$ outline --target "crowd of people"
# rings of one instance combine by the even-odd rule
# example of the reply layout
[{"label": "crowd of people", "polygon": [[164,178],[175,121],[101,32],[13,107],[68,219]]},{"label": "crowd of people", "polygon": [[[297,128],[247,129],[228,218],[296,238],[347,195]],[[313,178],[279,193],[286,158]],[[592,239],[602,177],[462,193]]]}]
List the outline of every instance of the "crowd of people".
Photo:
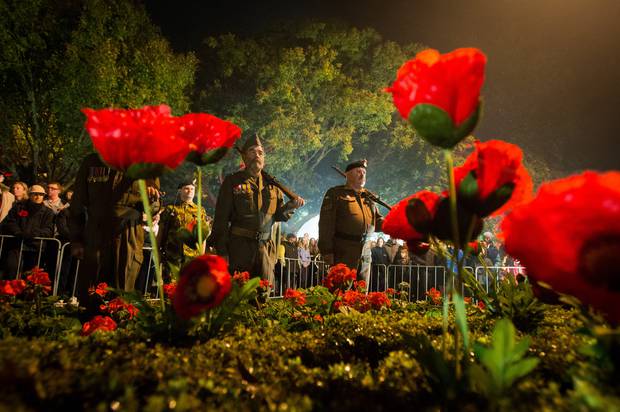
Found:
[{"label": "crowd of people", "polygon": [[318,248],[318,243],[316,238],[310,238],[309,234],[305,233],[303,237],[297,238],[296,233],[288,233],[282,240],[278,248],[278,261],[276,262],[275,273],[276,290],[284,290],[288,287],[308,287],[317,284],[318,275],[321,268],[317,261],[320,257],[320,252]]},{"label": "crowd of people", "polygon": [[[195,189],[193,180],[183,180],[179,185],[174,201],[163,208],[159,179],[147,179],[144,184],[156,225],[155,229],[164,270],[164,281],[170,281],[173,267],[180,267],[190,259],[207,251],[220,255],[228,261],[231,272],[247,272],[267,280],[276,290],[317,285],[326,265],[342,263],[357,270],[358,278],[375,290],[384,290],[390,277],[402,279],[406,270],[412,267],[450,266],[453,262],[440,256],[433,249],[421,256],[410,253],[406,245],[393,239],[370,241],[374,233],[381,232],[383,218],[377,209],[378,197],[364,188],[368,163],[364,159],[350,163],[342,174],[346,183],[330,188],[323,198],[319,223],[319,238],[315,239],[306,234],[298,239],[295,234],[287,234],[280,243],[280,222],[286,222],[305,201],[264,172],[265,152],[259,137],[251,134],[239,150],[245,167],[227,176],[220,187],[213,219],[194,203]],[[42,266],[51,274],[61,267],[60,292],[67,284],[76,262],[80,262],[79,270],[89,275],[80,277],[77,289],[83,296],[95,282],[105,281],[117,288],[133,291],[144,272],[144,247],[148,245],[148,235],[139,182],[106,165],[94,152],[82,161],[73,186],[75,193],[55,181],[29,186],[20,180],[5,184],[10,174],[1,172],[0,234],[10,235],[0,246],[0,277],[13,277],[36,266]],[[517,266],[503,251],[500,241],[487,231],[480,242],[482,253],[478,256],[469,256],[465,266],[480,267],[481,257],[487,266]],[[59,266],[59,249],[46,251],[45,244],[36,238],[57,238],[59,244],[70,243],[70,253],[64,254]],[[202,233],[203,244],[198,244],[197,227]],[[289,200],[282,198],[285,192]]]},{"label": "crowd of people", "polygon": [[59,182],[51,181],[44,185],[40,184],[29,185],[22,181],[13,181],[10,186],[5,183],[10,174],[0,171],[0,184],[2,193],[0,207],[0,233],[11,237],[2,240],[0,259],[0,276],[5,277],[15,277],[18,272],[26,271],[37,265],[43,265],[55,267],[58,249],[54,250],[49,250],[44,242],[34,238],[56,238],[62,243],[69,241],[68,212],[73,192],[69,190],[63,192],[63,187]]}]

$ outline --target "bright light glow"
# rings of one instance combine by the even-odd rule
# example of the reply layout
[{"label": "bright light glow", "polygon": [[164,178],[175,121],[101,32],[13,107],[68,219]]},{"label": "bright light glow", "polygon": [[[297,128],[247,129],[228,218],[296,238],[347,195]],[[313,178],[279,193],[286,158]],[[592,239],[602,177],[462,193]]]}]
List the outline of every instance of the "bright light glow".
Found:
[{"label": "bright light glow", "polygon": [[307,233],[309,234],[310,238],[318,239],[319,231],[319,215],[316,215],[305,222],[302,226],[297,233],[297,237],[303,237],[304,234]]}]

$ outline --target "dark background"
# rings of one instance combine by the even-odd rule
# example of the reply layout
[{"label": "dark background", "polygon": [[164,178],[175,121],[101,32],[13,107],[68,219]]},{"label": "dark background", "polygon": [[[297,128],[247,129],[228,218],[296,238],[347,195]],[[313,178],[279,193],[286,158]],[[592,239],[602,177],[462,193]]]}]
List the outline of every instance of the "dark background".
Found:
[{"label": "dark background", "polygon": [[205,36],[230,32],[249,36],[283,21],[310,19],[345,23],[358,27],[373,27],[386,39],[403,43],[418,42],[445,52],[461,47],[478,47],[488,55],[487,77],[483,91],[485,110],[483,119],[476,131],[476,136],[482,140],[498,138],[519,144],[543,157],[556,172],[571,172],[586,169],[606,170],[620,167],[616,142],[620,120],[620,1],[614,0],[488,0],[447,1],[381,0],[307,0],[236,2],[229,1],[147,0],[146,6],[152,18],[177,51],[197,50]]}]

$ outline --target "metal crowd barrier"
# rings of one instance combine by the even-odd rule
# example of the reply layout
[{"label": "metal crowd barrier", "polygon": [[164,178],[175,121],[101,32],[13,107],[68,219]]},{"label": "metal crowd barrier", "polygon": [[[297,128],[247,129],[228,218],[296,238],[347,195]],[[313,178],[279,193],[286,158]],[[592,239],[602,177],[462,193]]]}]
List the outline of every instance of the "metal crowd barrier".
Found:
[{"label": "metal crowd barrier", "polygon": [[[372,265],[369,287],[369,291],[373,292],[376,291],[383,292],[390,288],[398,292],[404,292],[409,301],[425,300],[426,292],[432,288],[445,291],[447,278],[446,274],[448,269],[444,266],[397,265]],[[467,266],[463,268],[474,273],[474,269]],[[464,285],[461,293],[466,294]]]},{"label": "metal crowd barrier", "polygon": [[[158,289],[154,280],[155,267],[151,245],[143,247],[144,258],[136,283],[136,290],[142,290],[144,295],[158,298],[159,296]],[[68,276],[73,274],[73,284],[71,290],[72,296],[75,296],[80,266],[80,260],[78,259],[71,258],[75,263],[75,270],[70,270],[72,265],[71,260],[66,263],[70,265],[66,271],[59,270],[58,276],[56,276],[54,284],[53,294],[58,295],[58,286],[63,275]],[[62,248],[61,259],[65,256],[65,248],[71,244],[65,243]]]},{"label": "metal crowd barrier", "polygon": [[[71,245],[54,238],[35,238],[31,241],[10,241],[17,238],[11,235],[0,235],[0,268],[15,272],[5,273],[5,277],[21,277],[22,273],[37,265],[53,276],[53,295],[68,292],[70,278],[63,279],[72,275],[71,295],[75,296],[77,281],[79,274],[80,261],[71,257],[68,249]],[[409,301],[425,300],[427,291],[433,288],[445,290],[447,268],[443,266],[385,265],[372,265],[367,290],[385,292],[389,287],[398,292],[404,292]],[[283,297],[287,289],[305,289],[322,284],[330,267],[317,256],[305,267],[299,259],[284,258],[276,263],[271,297]],[[493,279],[497,281],[508,275],[525,274],[525,268],[520,266],[496,266],[486,267],[482,266],[472,267],[465,267],[487,291],[495,287]],[[144,295],[158,297],[158,290],[155,284],[153,274],[155,268],[151,246],[143,247],[144,259],[136,284],[136,289],[143,291]],[[59,291],[62,279],[64,287]]]},{"label": "metal crowd barrier", "polygon": [[11,235],[0,235],[0,268],[4,273],[5,277],[20,279],[23,272],[29,271],[36,266],[41,267],[56,279],[61,269],[63,245],[60,240],[53,238],[37,237],[27,240]]},{"label": "metal crowd barrier", "polygon": [[521,266],[479,266],[475,268],[475,276],[479,283],[485,286],[487,294],[491,288],[495,289],[496,285],[489,282],[493,280],[489,275],[489,273],[493,274],[496,282],[500,281],[505,277],[509,275],[513,276],[520,275],[526,276],[525,268]]},{"label": "metal crowd barrier", "polygon": [[273,291],[271,297],[283,297],[288,288],[295,289],[303,288],[304,289],[314,286],[321,285],[329,267],[326,263],[316,257],[305,267],[299,259],[286,258],[277,262],[274,271],[274,280]]}]

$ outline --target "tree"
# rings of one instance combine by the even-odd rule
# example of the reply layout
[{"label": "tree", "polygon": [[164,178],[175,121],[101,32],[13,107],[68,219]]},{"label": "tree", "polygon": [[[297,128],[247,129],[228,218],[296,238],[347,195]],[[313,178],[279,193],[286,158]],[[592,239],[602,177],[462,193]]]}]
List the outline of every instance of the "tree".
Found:
[{"label": "tree", "polygon": [[[335,27],[320,23],[309,23],[297,28],[286,27],[247,40],[231,34],[206,39],[204,48],[199,55],[204,66],[198,75],[196,109],[212,113],[237,123],[248,133],[256,130],[266,144],[268,170],[301,194],[309,202],[297,219],[317,213],[325,190],[340,179],[329,165],[346,163],[353,155],[370,157],[372,164],[372,181],[378,186],[387,187],[393,199],[406,190],[387,173],[408,154],[416,156],[407,176],[409,186],[425,186],[435,179],[436,173],[427,170],[436,166],[435,151],[423,142],[397,117],[389,95],[382,90],[392,81],[399,66],[422,48],[416,44],[403,47],[393,42],[384,41],[375,30]],[[230,172],[238,167],[239,158],[235,155],[207,171],[212,192],[216,192],[224,172]]]},{"label": "tree", "polygon": [[84,118],[80,111],[81,107],[138,107],[143,105],[167,103],[178,113],[187,111],[197,63],[196,56],[175,54],[150,20],[143,8],[128,0],[75,0],[68,2],[57,2],[50,0],[0,0],[0,53],[2,60],[0,67],[1,95],[0,108],[5,115],[0,120],[0,143],[3,149],[0,155],[0,164],[10,169],[23,179],[33,181],[44,178],[66,182],[71,180],[81,158],[92,149],[83,127]]}]

